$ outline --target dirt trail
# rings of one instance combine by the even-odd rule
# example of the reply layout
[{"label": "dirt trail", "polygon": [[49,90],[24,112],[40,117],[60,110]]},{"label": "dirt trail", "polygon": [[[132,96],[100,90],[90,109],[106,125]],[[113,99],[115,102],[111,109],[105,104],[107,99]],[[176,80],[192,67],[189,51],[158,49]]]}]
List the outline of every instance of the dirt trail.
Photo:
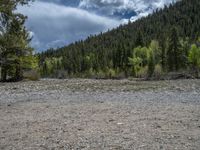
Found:
[{"label": "dirt trail", "polygon": [[7,150],[11,149],[18,150],[36,150],[55,149],[77,150],[81,149],[86,150],[147,150],[166,150],[170,149],[187,150],[200,150],[200,80],[187,80],[148,82],[124,80],[86,80],[82,79],[60,80],[53,80],[47,79],[36,82],[4,83],[0,83],[0,150]]}]

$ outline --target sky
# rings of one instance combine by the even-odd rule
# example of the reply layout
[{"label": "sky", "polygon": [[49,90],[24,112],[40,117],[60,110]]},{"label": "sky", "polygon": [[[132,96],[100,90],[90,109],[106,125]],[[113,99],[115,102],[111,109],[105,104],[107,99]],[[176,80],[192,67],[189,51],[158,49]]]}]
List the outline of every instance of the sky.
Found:
[{"label": "sky", "polygon": [[83,40],[89,36],[115,28],[121,24],[126,24],[130,19],[132,22],[153,12],[153,10],[162,8],[167,5],[173,2],[175,0],[35,0],[35,2],[31,3],[27,6],[19,6],[18,11],[28,16],[28,19],[26,23],[26,27],[30,32],[30,34],[33,38],[31,44],[38,52],[46,50],[50,48],[55,48],[64,46],[79,40]]}]

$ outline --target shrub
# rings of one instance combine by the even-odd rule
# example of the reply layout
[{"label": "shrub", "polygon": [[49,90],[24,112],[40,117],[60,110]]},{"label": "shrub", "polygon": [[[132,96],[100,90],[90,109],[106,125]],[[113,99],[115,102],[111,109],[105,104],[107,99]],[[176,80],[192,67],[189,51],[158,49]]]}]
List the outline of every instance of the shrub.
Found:
[{"label": "shrub", "polygon": [[158,63],[155,67],[153,76],[157,79],[160,79],[163,73],[163,70],[161,65],[159,64]]},{"label": "shrub", "polygon": [[137,72],[136,77],[143,78],[147,78],[148,76],[148,66],[144,66],[146,67],[143,67]]},{"label": "shrub", "polygon": [[59,79],[65,79],[68,75],[66,71],[62,70],[58,70],[57,72],[57,76],[55,76]]},{"label": "shrub", "polygon": [[116,73],[114,69],[108,69],[107,74],[106,72],[107,76],[106,74],[107,78],[115,78],[116,77]]},{"label": "shrub", "polygon": [[95,71],[92,69],[94,68],[90,68],[85,74],[83,77],[90,78],[95,78]]},{"label": "shrub", "polygon": [[101,70],[99,70],[96,74],[96,78],[98,79],[102,79],[106,77],[105,73]]},{"label": "shrub", "polygon": [[24,79],[27,79],[32,81],[36,81],[40,79],[40,75],[37,70],[32,70],[28,71],[25,71],[23,74]]}]

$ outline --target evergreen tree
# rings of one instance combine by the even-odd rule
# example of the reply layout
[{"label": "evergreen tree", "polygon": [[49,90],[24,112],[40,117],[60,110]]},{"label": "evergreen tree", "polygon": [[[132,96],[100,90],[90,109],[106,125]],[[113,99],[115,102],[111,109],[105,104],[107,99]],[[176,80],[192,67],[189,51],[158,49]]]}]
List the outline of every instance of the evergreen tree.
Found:
[{"label": "evergreen tree", "polygon": [[180,59],[181,61],[179,63],[181,68],[187,68],[188,64],[188,57],[191,44],[190,45],[189,38],[184,38],[186,39],[182,39],[180,40],[181,48],[181,54]]},{"label": "evergreen tree", "polygon": [[179,67],[180,67],[179,64],[181,60],[180,57],[180,46],[178,33],[176,28],[174,26],[171,30],[169,40],[169,45],[168,49],[167,56],[169,71],[178,71]]},{"label": "evergreen tree", "polygon": [[161,63],[160,61],[163,70],[166,71],[167,67],[166,69],[167,65],[166,67],[167,63],[167,58],[166,54],[167,48],[167,42],[166,38],[162,33],[160,40],[159,38],[159,41],[161,52],[160,56],[161,58],[160,57],[161,61],[160,59]]},{"label": "evergreen tree", "polygon": [[152,77],[152,76],[154,72],[155,66],[155,59],[154,54],[152,50],[151,49],[149,55],[148,68],[148,76],[151,77]]},{"label": "evergreen tree", "polygon": [[140,30],[138,31],[140,32],[138,32],[136,37],[135,46],[144,46],[144,43],[142,34]]},{"label": "evergreen tree", "polygon": [[28,4],[29,0],[3,0],[1,1],[0,2],[0,27],[1,31],[0,42],[1,46],[0,47],[0,54],[1,58],[0,62],[1,72],[2,81],[6,81],[8,76],[17,81],[22,79],[23,77],[23,70],[26,69],[30,69],[32,63],[37,60],[33,55],[33,49],[29,47],[29,43],[31,39],[30,40],[29,34],[24,25],[26,18],[27,17],[19,13],[16,13],[16,7],[19,5],[23,5]]}]

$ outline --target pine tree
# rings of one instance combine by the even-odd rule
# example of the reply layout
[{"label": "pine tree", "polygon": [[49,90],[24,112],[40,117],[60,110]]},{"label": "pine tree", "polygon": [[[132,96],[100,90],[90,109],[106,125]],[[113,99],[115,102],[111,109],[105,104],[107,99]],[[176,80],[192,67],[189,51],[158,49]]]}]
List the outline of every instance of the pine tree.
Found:
[{"label": "pine tree", "polygon": [[171,30],[169,40],[169,46],[167,54],[167,58],[168,62],[169,71],[178,71],[179,67],[180,67],[179,64],[181,60],[180,57],[181,57],[180,54],[180,46],[178,33],[176,28],[174,26]]},{"label": "pine tree", "polygon": [[155,59],[154,54],[152,50],[150,50],[149,55],[148,68],[148,76],[151,77],[152,77],[153,73],[154,73],[155,65]]},{"label": "pine tree", "polygon": [[166,71],[167,67],[166,69],[167,65],[166,67],[167,63],[167,62],[166,58],[167,60],[166,56],[167,58],[166,54],[167,46],[167,42],[165,41],[167,41],[165,36],[162,34],[160,39],[159,40],[161,52],[160,58],[161,56],[160,60],[161,58],[161,63],[160,61],[163,70]]},{"label": "pine tree", "polygon": [[29,47],[29,43],[31,39],[30,40],[29,34],[24,25],[25,21],[27,17],[15,11],[18,5],[22,5],[29,4],[27,3],[31,0],[4,0],[0,1],[0,29],[1,34],[0,39],[0,51],[1,61],[0,59],[1,75],[2,81],[6,81],[8,76],[17,81],[22,79],[23,77],[23,70],[26,69],[30,69],[26,67],[32,65],[29,65],[30,64],[36,60],[33,55],[33,49]]},{"label": "pine tree", "polygon": [[136,37],[135,46],[144,46],[144,43],[142,34],[140,30],[138,31],[140,32],[138,32]]}]

